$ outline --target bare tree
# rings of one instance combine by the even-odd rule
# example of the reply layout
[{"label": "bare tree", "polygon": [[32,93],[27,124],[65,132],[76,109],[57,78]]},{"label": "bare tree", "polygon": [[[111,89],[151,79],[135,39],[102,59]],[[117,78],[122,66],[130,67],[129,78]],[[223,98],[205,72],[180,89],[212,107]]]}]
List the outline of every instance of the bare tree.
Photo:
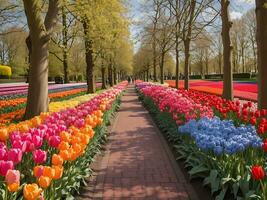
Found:
[{"label": "bare tree", "polygon": [[219,12],[216,9],[214,5],[213,7],[214,1],[210,0],[202,0],[198,1],[194,0],[188,0],[186,1],[181,1],[186,4],[185,8],[187,8],[186,14],[184,16],[181,33],[182,31],[182,40],[184,44],[184,53],[185,59],[184,63],[185,83],[185,89],[189,90],[189,83],[190,63],[190,44],[193,39],[197,38],[198,35],[203,32],[204,28],[212,24],[217,17]]},{"label": "bare tree", "polygon": [[230,29],[232,25],[232,24],[229,20],[229,9],[230,1],[228,0],[221,0],[221,11],[222,27],[222,31],[223,51],[223,60],[224,64],[223,77],[223,97],[226,99],[232,100],[233,98],[233,81],[232,70],[231,55],[231,51],[232,47],[231,46],[230,33]]},{"label": "bare tree", "polygon": [[257,70],[257,53],[256,36],[256,28],[257,30],[256,23],[256,19],[255,12],[253,9],[249,11],[244,15],[246,29],[248,30],[248,39],[249,39],[252,50],[253,56],[253,65],[254,71],[256,74]]},{"label": "bare tree", "polygon": [[267,54],[267,8],[267,0],[256,0],[256,14],[257,28],[257,32],[256,36],[258,50],[257,53],[258,57],[257,61],[258,65],[258,105],[259,109],[267,109],[267,78],[266,80],[267,74],[267,67],[266,69],[267,58],[266,54]]}]

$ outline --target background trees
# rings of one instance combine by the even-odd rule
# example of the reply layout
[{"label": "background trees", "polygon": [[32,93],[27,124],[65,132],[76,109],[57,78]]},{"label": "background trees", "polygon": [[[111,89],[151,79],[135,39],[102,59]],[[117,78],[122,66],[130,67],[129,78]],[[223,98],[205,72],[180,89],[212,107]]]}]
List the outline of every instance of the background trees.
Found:
[{"label": "background trees", "polygon": [[[28,99],[25,118],[30,118],[43,112],[48,111],[48,79],[53,81],[53,77],[60,76],[64,76],[65,83],[72,81],[78,81],[87,80],[88,89],[88,93],[93,93],[96,89],[95,84],[102,77],[103,88],[107,87],[105,86],[107,76],[112,85],[123,77],[125,78],[126,74],[131,73],[133,48],[130,38],[129,27],[130,23],[127,14],[126,2],[119,0],[83,0],[79,1],[57,0],[51,0],[47,1],[39,0],[34,0],[17,2],[12,0],[2,0],[0,3],[0,64],[11,65],[13,72],[13,78],[29,76],[29,86]],[[109,71],[105,70],[109,67]]]}]

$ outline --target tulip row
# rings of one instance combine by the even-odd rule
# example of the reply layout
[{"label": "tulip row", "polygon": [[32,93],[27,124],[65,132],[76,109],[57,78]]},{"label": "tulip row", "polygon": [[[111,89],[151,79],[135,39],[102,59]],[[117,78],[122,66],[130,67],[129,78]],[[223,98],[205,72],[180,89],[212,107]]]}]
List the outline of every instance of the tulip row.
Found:
[{"label": "tulip row", "polygon": [[[26,99],[24,99],[22,103],[17,102],[17,105],[13,107],[9,107],[3,108],[0,109],[1,116],[0,117],[0,127],[13,121],[17,121],[21,119],[22,118],[25,111],[25,103]],[[62,101],[62,100],[71,98],[85,94],[85,89],[76,89],[72,90],[63,92],[49,94],[49,97],[52,102],[55,101]],[[8,101],[12,101],[14,100],[10,100]]]},{"label": "tulip row", "polygon": [[[18,86],[1,86],[0,84],[0,100],[6,100],[18,98],[22,98],[27,96],[28,85]],[[50,85],[48,87],[48,91],[49,93],[53,93],[70,90],[74,89],[85,88],[86,88],[86,84],[80,84],[74,83],[76,84],[68,84],[60,85],[56,84]]]},{"label": "tulip row", "polygon": [[[212,193],[219,199],[251,199],[249,198],[263,199],[267,198],[267,186],[264,167],[266,160],[264,153],[267,149],[266,131],[266,111],[255,109],[256,105],[251,102],[237,100],[233,101],[228,101],[223,99],[218,96],[191,90],[178,90],[148,83],[139,83],[137,86],[140,96],[146,106],[155,116],[157,122],[167,136],[173,143],[175,150],[180,154],[179,158],[184,160],[186,167],[190,169],[189,173],[192,178],[204,178],[204,185],[210,186]],[[255,163],[260,165],[254,166]]]},{"label": "tulip row", "polygon": [[[1,192],[4,199],[15,199],[22,195],[22,190],[25,199],[38,199],[41,197],[48,199],[58,199],[63,196],[67,197],[80,185],[80,181],[85,177],[89,175],[90,171],[88,166],[91,161],[94,154],[99,147],[99,143],[105,134],[105,125],[110,113],[114,111],[117,102],[116,99],[121,93],[127,83],[123,82],[114,88],[108,90],[94,97],[90,96],[91,99],[74,107],[65,109],[58,112],[44,114],[31,120],[31,126],[16,127],[18,129],[10,128],[6,128],[0,129],[0,139],[2,142],[0,148],[0,174],[3,178],[4,182],[1,186]],[[84,102],[86,98],[81,98],[80,102]]]},{"label": "tulip row", "polygon": [[[61,91],[54,93],[50,93],[49,96],[50,100],[51,100],[64,97],[71,95],[72,95],[86,91],[86,88],[79,88],[77,89],[73,89],[69,90]],[[4,108],[9,107],[13,107],[19,105],[17,104],[22,104],[26,102],[27,98],[25,97],[23,98],[18,98],[6,100],[0,100],[0,104],[1,110]]]}]

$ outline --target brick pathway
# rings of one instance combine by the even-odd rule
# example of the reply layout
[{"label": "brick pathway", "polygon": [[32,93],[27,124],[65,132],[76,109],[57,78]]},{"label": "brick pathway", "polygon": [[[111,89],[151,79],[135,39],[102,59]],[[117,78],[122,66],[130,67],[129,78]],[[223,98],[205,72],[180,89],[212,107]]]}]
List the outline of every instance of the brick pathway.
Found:
[{"label": "brick pathway", "polygon": [[97,158],[92,167],[94,171],[93,175],[90,179],[88,185],[77,199],[149,199],[154,200],[159,199],[196,200],[198,199],[190,185],[186,181],[183,174],[178,167],[165,141],[153,123],[147,111],[142,107],[132,86],[129,86],[128,90],[122,98],[122,104],[114,123],[105,152]]}]

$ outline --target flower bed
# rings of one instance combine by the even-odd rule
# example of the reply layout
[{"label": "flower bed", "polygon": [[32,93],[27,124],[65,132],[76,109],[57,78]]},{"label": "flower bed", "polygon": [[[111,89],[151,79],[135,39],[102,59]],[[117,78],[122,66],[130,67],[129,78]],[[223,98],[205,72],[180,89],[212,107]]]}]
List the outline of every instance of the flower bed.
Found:
[{"label": "flower bed", "polygon": [[[223,87],[223,82],[221,81],[216,81],[198,80],[190,80],[190,89],[198,91],[205,92],[211,94],[222,95]],[[235,81],[233,85],[234,91],[234,96],[240,98],[248,100],[257,101],[257,91],[258,91],[256,83],[236,82]],[[169,87],[175,87],[175,81],[173,80],[169,80],[165,81],[171,86]],[[179,84],[179,89],[183,89],[184,87],[184,81],[180,79]]]},{"label": "flower bed", "polygon": [[[91,99],[72,108],[64,109],[58,112],[43,114],[26,122],[21,122],[20,124],[0,129],[0,139],[2,142],[0,146],[0,173],[2,181],[0,193],[4,199],[19,199],[22,195],[26,199],[37,199],[43,197],[46,199],[53,199],[70,198],[74,192],[78,190],[85,177],[89,176],[91,172],[89,165],[92,161],[93,156],[99,151],[100,145],[105,138],[106,132],[106,125],[111,115],[116,109],[119,103],[118,99],[125,86],[127,83],[124,82],[94,97],[89,96]],[[81,103],[86,99],[80,97]]]},{"label": "flower bed", "polygon": [[[26,102],[26,98],[21,98],[23,99],[15,99],[3,101],[4,100],[0,101],[0,103],[6,104],[2,107],[1,105],[0,114],[0,127],[5,124],[7,124],[11,122],[11,121],[15,121],[19,120],[23,117],[25,110]],[[51,102],[61,100],[72,98],[77,96],[85,94],[86,89],[76,89],[72,90],[55,93],[48,94]]]},{"label": "flower bed", "polygon": [[266,162],[264,151],[267,151],[267,142],[265,134],[267,130],[265,110],[256,110],[253,102],[242,102],[238,100],[232,101],[228,101],[223,99],[218,96],[191,90],[187,91],[173,89],[148,83],[140,83],[136,85],[141,99],[145,105],[152,114],[163,133],[165,133],[175,150],[179,155],[178,159],[182,159],[185,163],[185,166],[188,170],[191,178],[203,178],[203,184],[210,187],[213,195],[218,199],[266,199],[267,184],[265,176]]}]

